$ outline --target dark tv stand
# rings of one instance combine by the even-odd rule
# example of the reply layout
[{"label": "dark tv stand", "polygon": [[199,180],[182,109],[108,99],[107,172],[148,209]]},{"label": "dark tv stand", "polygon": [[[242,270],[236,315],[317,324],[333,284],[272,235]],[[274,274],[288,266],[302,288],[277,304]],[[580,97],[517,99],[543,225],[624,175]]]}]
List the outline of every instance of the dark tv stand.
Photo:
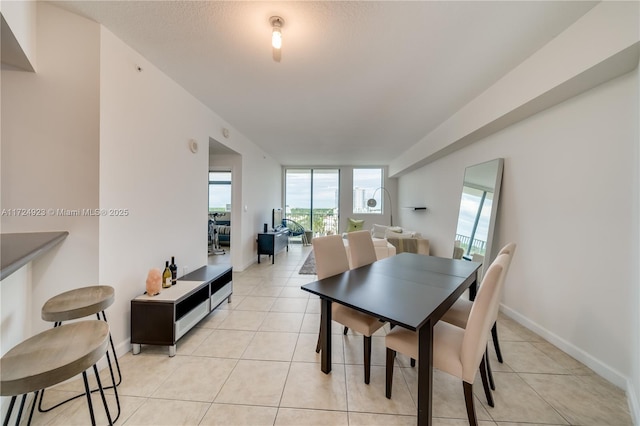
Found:
[{"label": "dark tv stand", "polygon": [[286,228],[280,228],[280,229],[271,231],[264,233],[258,233],[257,239],[258,247],[258,263],[260,263],[260,256],[264,254],[271,256],[273,265],[275,262],[275,254],[286,248],[288,252],[288,242],[289,230]]},{"label": "dark tv stand", "polygon": [[233,290],[232,275],[232,267],[225,265],[206,265],[180,278],[174,286],[162,290],[160,294],[155,296],[141,295],[131,300],[131,334],[132,352],[135,356],[140,353],[142,344],[169,346],[169,356],[173,357],[176,353],[176,342],[202,319],[221,304],[226,299],[230,303]]}]

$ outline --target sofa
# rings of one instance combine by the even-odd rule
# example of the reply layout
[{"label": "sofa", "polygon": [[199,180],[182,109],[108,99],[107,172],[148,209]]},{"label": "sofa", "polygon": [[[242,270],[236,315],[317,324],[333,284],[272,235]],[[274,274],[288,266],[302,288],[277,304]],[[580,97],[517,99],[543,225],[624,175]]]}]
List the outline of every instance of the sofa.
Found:
[{"label": "sofa", "polygon": [[[218,241],[220,245],[230,246],[231,218],[231,212],[218,213],[218,214],[215,218],[215,223],[214,227],[216,227],[218,234]],[[211,213],[209,216],[210,221],[214,221],[214,217]]]},{"label": "sofa", "polygon": [[397,253],[408,252],[429,255],[430,248],[428,239],[424,239],[419,232],[409,231],[397,226],[392,227],[390,226],[374,224],[371,230],[372,237],[375,245],[375,241],[383,241],[394,246]]}]

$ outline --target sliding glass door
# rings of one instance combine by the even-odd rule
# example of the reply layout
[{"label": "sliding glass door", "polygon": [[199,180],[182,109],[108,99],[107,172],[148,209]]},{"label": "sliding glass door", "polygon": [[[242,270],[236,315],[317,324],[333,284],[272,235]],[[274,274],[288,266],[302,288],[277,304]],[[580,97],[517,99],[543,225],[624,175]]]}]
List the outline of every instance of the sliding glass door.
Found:
[{"label": "sliding glass door", "polygon": [[285,175],[285,217],[302,225],[305,229],[310,230],[316,235],[336,234],[338,230],[339,216],[339,169],[313,169],[298,168],[294,169],[287,169]]}]

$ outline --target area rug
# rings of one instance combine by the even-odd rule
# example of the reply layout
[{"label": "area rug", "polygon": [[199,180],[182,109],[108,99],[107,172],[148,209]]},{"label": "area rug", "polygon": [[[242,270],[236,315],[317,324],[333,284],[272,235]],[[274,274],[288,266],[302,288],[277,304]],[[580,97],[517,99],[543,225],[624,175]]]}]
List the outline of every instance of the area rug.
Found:
[{"label": "area rug", "polygon": [[299,272],[299,274],[308,275],[315,275],[316,273],[315,259],[313,249],[309,254]]}]

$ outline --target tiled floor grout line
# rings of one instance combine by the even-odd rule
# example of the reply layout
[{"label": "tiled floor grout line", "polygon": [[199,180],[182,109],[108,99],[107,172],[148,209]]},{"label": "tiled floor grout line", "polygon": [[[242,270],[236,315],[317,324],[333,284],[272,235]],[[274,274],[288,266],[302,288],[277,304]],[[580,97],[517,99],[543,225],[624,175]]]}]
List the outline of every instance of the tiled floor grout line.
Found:
[{"label": "tiled floor grout line", "polygon": [[[567,425],[573,425],[570,420],[563,415],[557,408],[542,395],[521,376],[522,372],[518,372],[514,371],[514,374],[516,374],[520,380],[521,380],[541,399],[546,403],[565,421]],[[550,375],[552,374],[546,373],[538,373],[544,375]],[[526,374],[533,374],[531,373],[523,373]]]},{"label": "tiled floor grout line", "polygon": [[[152,350],[127,360],[124,365],[130,374],[141,368],[161,366],[158,371],[160,376],[144,381],[145,374],[137,373],[142,380],[125,383],[125,393],[121,393],[121,398],[131,398],[130,407],[118,422],[144,423],[154,411],[161,411],[163,406],[177,407],[174,411],[186,408],[186,415],[194,419],[201,413],[189,409],[195,402],[203,414],[191,424],[207,425],[220,421],[219,414],[230,415],[244,414],[246,419],[247,411],[264,414],[264,420],[273,425],[293,419],[321,419],[324,415],[338,419],[348,425],[362,424],[365,419],[378,425],[390,423],[394,420],[415,424],[415,415],[404,414],[398,415],[385,412],[397,402],[384,407],[384,382],[379,389],[365,389],[362,380],[362,336],[356,333],[345,338],[341,332],[330,335],[342,345],[334,357],[343,356],[340,364],[334,359],[332,379],[319,372],[319,359],[314,350],[318,332],[316,325],[318,315],[315,303],[320,303],[319,299],[286,296],[296,296],[302,284],[316,280],[317,276],[301,275],[297,273],[309,253],[306,249],[278,255],[275,266],[270,264],[249,267],[247,271],[234,273],[234,283],[238,284],[239,294],[234,294],[235,303],[218,310],[178,342],[177,362],[173,364],[163,364],[168,357],[164,350]],[[477,410],[482,409],[487,413],[486,425],[502,426],[508,423],[533,424],[533,419],[539,419],[535,424],[569,423],[567,416],[579,415],[593,422],[600,418],[577,413],[574,405],[563,415],[560,409],[565,410],[566,401],[556,401],[559,409],[547,401],[567,386],[590,384],[592,379],[587,375],[581,381],[574,372],[584,372],[578,364],[574,365],[560,357],[552,348],[538,345],[537,349],[554,363],[553,368],[546,368],[545,359],[536,353],[530,358],[514,358],[526,352],[526,346],[535,345],[536,337],[505,319],[500,342],[522,342],[528,345],[517,346],[519,352],[505,355],[520,367],[515,368],[505,361],[503,368],[493,356],[492,361],[493,372],[496,377],[496,392],[501,392],[501,407],[491,408],[487,406],[479,379],[473,384],[478,393],[473,395]],[[436,406],[438,417],[434,417],[434,424],[466,424],[466,413],[463,400],[449,404],[463,392],[460,384],[441,377],[437,380],[446,386],[439,395],[442,406]],[[215,366],[216,373],[206,378],[206,383],[212,387],[203,390],[217,388],[211,402],[199,401],[200,396],[213,393],[195,392],[193,396],[181,395],[163,388],[170,384],[175,384],[186,390],[200,388],[190,388],[192,379],[189,372],[202,370],[197,367],[181,368],[190,363],[201,363],[202,367]],[[416,406],[415,391],[415,371],[409,367],[408,358],[401,361],[397,357],[394,367],[403,376],[396,384],[404,390],[399,394],[397,404]],[[81,424],[84,419],[77,407],[69,408],[49,418],[40,418],[40,422],[67,424]],[[313,394],[321,400],[294,397],[309,387],[305,377],[322,384],[330,392]],[[521,390],[542,408],[541,415],[521,415],[530,402],[525,398],[510,398],[514,390]],[[262,384],[251,380],[252,375],[238,375],[242,370],[243,361],[253,361],[252,367],[269,379]],[[276,403],[275,397],[279,394],[273,392],[270,399],[262,400],[251,395],[248,388],[255,386],[259,392],[262,386],[280,394]],[[219,332],[242,333],[242,340],[224,347]],[[274,329],[283,328],[287,331],[260,331],[270,314],[284,314],[275,316]],[[562,387],[554,388],[550,394],[543,377],[559,376],[570,376],[567,380],[556,378],[549,384],[562,383]],[[386,332],[376,337],[376,371],[380,372],[380,363],[385,361],[377,351],[380,347],[380,340]],[[252,302],[258,310],[248,310],[237,309],[247,297],[261,298],[265,300],[250,299],[245,303],[249,308]],[[176,395],[183,399],[160,398],[152,397],[159,389],[163,389],[162,395]],[[229,321],[226,328],[220,328],[234,311],[239,313],[235,321]],[[614,398],[612,403],[603,401],[607,409],[616,408],[620,401]],[[271,362],[288,363],[271,370],[264,370]],[[298,318],[302,318],[294,331],[288,318]],[[382,376],[377,375],[376,382],[368,386],[379,387]],[[246,396],[242,385],[238,378],[248,382]],[[344,393],[342,396],[342,384],[337,380],[339,371],[344,382]],[[272,377],[283,383],[281,388],[272,384]],[[606,394],[595,388],[591,393],[600,397]],[[267,298],[274,299],[267,309],[264,303]],[[274,338],[281,339],[287,346],[278,345]],[[297,377],[296,371],[304,371],[307,376]],[[225,402],[215,402],[224,392]],[[560,375],[542,371],[565,371]],[[232,360],[223,365],[216,359]],[[236,393],[224,391],[225,387],[235,389]],[[72,388],[63,388],[59,392],[69,392]],[[236,328],[251,325],[251,330]],[[268,287],[281,287],[279,292]],[[371,399],[363,399],[363,395],[370,395]],[[243,359],[249,355],[256,359]],[[493,417],[499,414],[500,422]],[[305,300],[304,304],[293,300]],[[505,387],[501,389],[501,377]],[[340,390],[336,394],[331,389]],[[596,411],[595,416],[603,416]],[[254,320],[261,316],[261,321]],[[264,342],[264,349],[259,343]]]}]

